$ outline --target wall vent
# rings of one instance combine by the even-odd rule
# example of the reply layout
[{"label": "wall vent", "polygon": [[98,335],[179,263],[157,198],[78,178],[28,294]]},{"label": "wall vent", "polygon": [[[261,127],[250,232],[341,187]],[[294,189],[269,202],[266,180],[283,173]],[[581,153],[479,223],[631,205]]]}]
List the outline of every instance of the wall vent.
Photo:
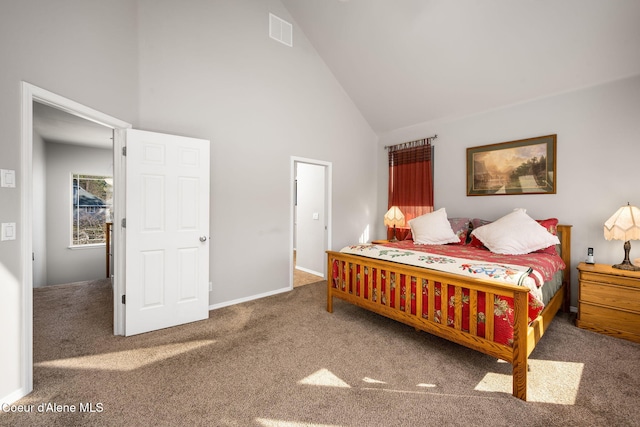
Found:
[{"label": "wall vent", "polygon": [[293,44],[292,24],[270,13],[269,16],[269,36],[273,39],[286,45],[292,48]]}]

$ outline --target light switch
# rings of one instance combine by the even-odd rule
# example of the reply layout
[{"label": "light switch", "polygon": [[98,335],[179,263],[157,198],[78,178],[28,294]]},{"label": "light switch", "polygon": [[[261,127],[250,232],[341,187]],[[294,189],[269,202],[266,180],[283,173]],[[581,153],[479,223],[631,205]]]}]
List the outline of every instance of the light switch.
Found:
[{"label": "light switch", "polygon": [[9,240],[15,240],[16,238],[16,224],[14,223],[2,223],[1,226],[1,235],[0,240],[4,241]]},{"label": "light switch", "polygon": [[319,220],[319,213],[315,212],[317,213],[313,213],[313,219],[315,220]]},{"label": "light switch", "polygon": [[0,186],[2,187],[15,188],[16,184],[15,179],[15,172],[14,170],[10,170],[0,169]]}]

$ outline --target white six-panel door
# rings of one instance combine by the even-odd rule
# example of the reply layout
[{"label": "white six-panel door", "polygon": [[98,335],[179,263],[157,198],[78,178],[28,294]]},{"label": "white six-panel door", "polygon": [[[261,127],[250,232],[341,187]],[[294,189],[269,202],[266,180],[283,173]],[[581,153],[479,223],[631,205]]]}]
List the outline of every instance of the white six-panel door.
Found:
[{"label": "white six-panel door", "polygon": [[136,130],[126,130],[126,216],[125,240],[126,254],[125,277],[126,298],[125,303],[125,335],[132,335],[200,320],[208,318],[209,264],[209,162],[209,141]]}]

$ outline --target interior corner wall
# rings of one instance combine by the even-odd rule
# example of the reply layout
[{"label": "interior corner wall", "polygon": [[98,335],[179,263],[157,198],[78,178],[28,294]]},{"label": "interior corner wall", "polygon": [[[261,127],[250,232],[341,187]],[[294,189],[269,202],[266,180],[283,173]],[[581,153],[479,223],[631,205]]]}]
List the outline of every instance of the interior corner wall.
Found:
[{"label": "interior corner wall", "polygon": [[46,156],[47,195],[46,206],[47,238],[47,285],[53,285],[100,279],[106,277],[105,245],[98,246],[70,248],[71,238],[71,178],[72,174],[96,175],[113,177],[113,151],[109,149],[82,146],[58,143],[46,143]]},{"label": "interior corner wall", "polygon": [[[622,261],[624,254],[621,241],[606,241],[603,236],[603,224],[619,207],[629,202],[633,205],[640,206],[640,194],[637,188],[640,177],[637,161],[640,151],[638,141],[640,130],[640,75],[557,95],[462,118],[427,122],[408,128],[398,129],[380,137],[381,146],[412,140],[435,134],[434,193],[436,208],[445,207],[449,216],[469,216],[495,220],[517,207],[526,208],[528,214],[537,219],[557,217],[561,223],[572,225],[572,259],[570,267],[572,280],[571,305],[577,307],[577,264],[585,259],[588,247],[594,247],[596,263],[613,264]],[[557,193],[548,195],[466,196],[466,148],[557,133]],[[377,158],[380,172],[378,184],[378,216],[382,216],[386,207],[386,158],[381,155]],[[631,259],[640,258],[640,244],[632,244]],[[376,231],[381,235],[384,229]]]},{"label": "interior corner wall", "polygon": [[0,402],[11,401],[30,391],[23,361],[30,344],[23,341],[25,325],[25,314],[32,283],[27,283],[24,272],[29,270],[31,256],[24,258],[26,242],[23,237],[23,204],[29,204],[20,197],[24,189],[21,138],[21,82],[26,82],[131,123],[137,123],[138,96],[137,13],[136,2],[129,0],[92,1],[72,0],[59,1],[40,0],[2,2],[0,17],[0,56],[3,60],[0,81],[0,153],[0,169],[16,170],[16,188],[0,188],[0,219],[4,222],[16,222],[17,240],[0,242],[0,324],[4,325],[0,355]]},{"label": "interior corner wall", "polygon": [[[356,240],[375,220],[376,181],[375,156],[378,138],[281,3],[277,0],[205,1],[187,3],[171,1],[141,0],[139,4],[140,70],[140,126],[145,129],[211,140],[211,161],[210,278],[213,288],[209,301],[213,308],[289,289],[291,273],[292,222],[290,157],[294,156],[331,162],[333,173],[333,219],[332,244],[338,248]],[[293,23],[293,48],[269,38],[269,12]]]},{"label": "interior corner wall", "polygon": [[33,185],[33,245],[32,250],[34,255],[33,260],[33,288],[46,286],[47,274],[47,257],[46,244],[47,240],[46,235],[47,231],[46,220],[47,215],[46,196],[46,144],[39,134],[34,131],[33,138],[33,150],[32,155],[33,163],[32,167]]}]

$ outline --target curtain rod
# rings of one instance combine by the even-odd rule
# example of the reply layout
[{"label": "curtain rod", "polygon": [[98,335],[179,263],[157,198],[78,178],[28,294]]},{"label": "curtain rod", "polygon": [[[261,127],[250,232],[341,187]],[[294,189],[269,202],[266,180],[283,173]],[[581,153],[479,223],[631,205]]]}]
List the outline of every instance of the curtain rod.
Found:
[{"label": "curtain rod", "polygon": [[432,140],[437,139],[438,135],[436,133],[434,136],[421,139],[392,145],[384,146],[384,149],[387,150],[391,148],[394,149],[398,149],[409,148],[415,146],[419,146],[420,144],[424,144],[431,141]]}]

